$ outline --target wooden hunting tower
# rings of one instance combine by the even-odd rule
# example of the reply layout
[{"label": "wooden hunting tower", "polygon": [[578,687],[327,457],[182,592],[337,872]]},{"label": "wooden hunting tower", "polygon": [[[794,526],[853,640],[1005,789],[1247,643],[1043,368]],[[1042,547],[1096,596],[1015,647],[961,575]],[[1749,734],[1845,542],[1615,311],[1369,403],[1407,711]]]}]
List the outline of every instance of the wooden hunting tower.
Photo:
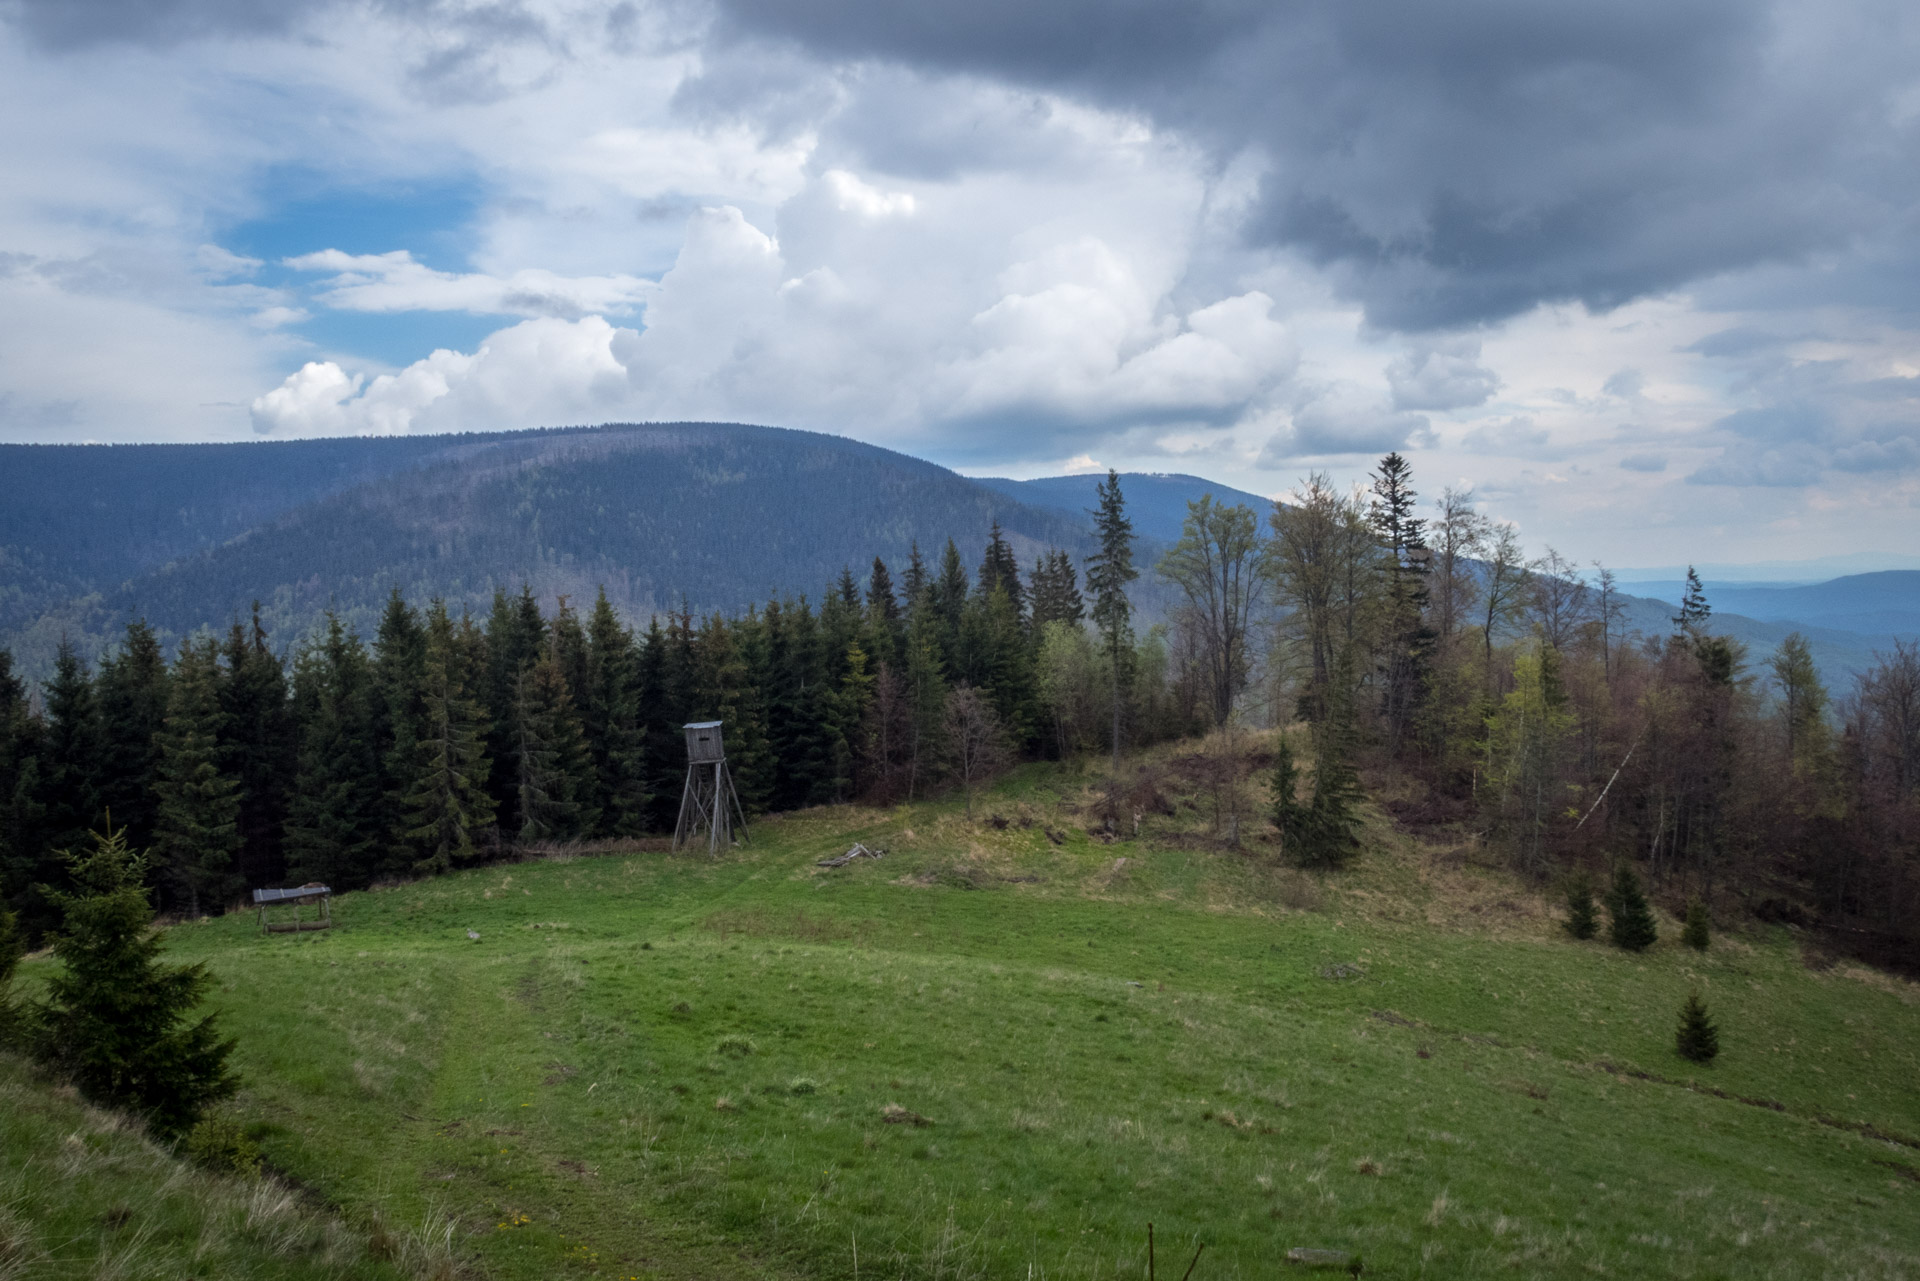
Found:
[{"label": "wooden hunting tower", "polygon": [[688,758],[688,769],[673,844],[674,851],[693,844],[703,829],[707,834],[709,854],[717,854],[736,840],[735,819],[738,819],[737,840],[746,841],[746,821],[725,760],[721,721],[689,723],[684,726]]}]

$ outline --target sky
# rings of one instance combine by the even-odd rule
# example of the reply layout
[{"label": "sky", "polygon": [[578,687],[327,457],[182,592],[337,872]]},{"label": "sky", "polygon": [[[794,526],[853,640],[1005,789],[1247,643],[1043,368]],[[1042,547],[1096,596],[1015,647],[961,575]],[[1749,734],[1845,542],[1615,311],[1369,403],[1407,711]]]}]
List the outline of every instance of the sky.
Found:
[{"label": "sky", "polygon": [[837,432],[976,473],[1026,477],[1103,469],[1186,472],[1278,497],[1318,470],[1351,484],[1389,449],[1407,454],[1423,496],[1465,487],[1534,549],[1627,565],[1898,555],[1920,548],[1920,6],[1888,0],[1619,0],[1606,6],[1527,0],[1020,0],[486,0],[0,0],[0,441],[218,441],[661,420],[743,421]]}]

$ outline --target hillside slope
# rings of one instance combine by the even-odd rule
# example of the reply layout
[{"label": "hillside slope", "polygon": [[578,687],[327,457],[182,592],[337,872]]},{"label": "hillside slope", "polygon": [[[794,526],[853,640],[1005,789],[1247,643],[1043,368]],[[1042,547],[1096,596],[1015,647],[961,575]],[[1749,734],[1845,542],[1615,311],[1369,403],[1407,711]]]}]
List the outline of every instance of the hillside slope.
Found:
[{"label": "hillside slope", "polygon": [[[1249,506],[1263,523],[1273,507],[1270,499],[1202,478],[1184,474],[1126,473],[1119,478],[1136,535],[1170,545],[1181,537],[1188,503],[1211,494],[1217,503]],[[1041,478],[1023,481],[1000,478],[979,478],[977,482],[1020,502],[1061,512],[1080,518],[1097,505],[1096,488],[1106,479],[1102,473]]]},{"label": "hillside slope", "polygon": [[[1204,1241],[1199,1278],[1271,1277],[1294,1246],[1359,1252],[1370,1276],[1438,1278],[1739,1276],[1897,1278],[1920,1271],[1920,1003],[1913,986],[1803,956],[1786,931],[1720,938],[1704,955],[1678,946],[1670,917],[1654,950],[1638,956],[1566,938],[1545,902],[1469,849],[1423,845],[1373,819],[1362,860],[1349,872],[1304,874],[1272,865],[1269,845],[1226,852],[1207,837],[1204,762],[1185,744],[1140,762],[1139,782],[1165,797],[1134,840],[1096,835],[1100,770],[1030,766],[977,803],[978,825],[949,803],[814,811],[756,824],[751,844],[717,860],[637,853],[493,867],[338,900],[333,933],[262,938],[240,917],[172,931],[171,951],[211,966],[273,1159],[347,1204],[439,1205],[458,1220],[461,1248],[494,1278],[853,1275],[971,1277],[1141,1277],[1150,1221],[1169,1275]],[[1704,1069],[1673,1054],[1673,1012],[1698,990],[1721,1022],[1722,1054]],[[886,855],[830,871],[817,863],[857,839]]]}]

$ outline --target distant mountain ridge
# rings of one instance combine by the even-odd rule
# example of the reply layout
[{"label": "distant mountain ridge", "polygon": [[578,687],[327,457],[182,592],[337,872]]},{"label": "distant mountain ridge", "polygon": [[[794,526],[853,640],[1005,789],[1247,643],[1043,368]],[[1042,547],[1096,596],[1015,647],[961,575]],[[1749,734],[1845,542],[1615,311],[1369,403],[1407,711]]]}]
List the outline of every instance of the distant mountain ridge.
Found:
[{"label": "distant mountain ridge", "polygon": [[[660,423],[424,437],[343,438],[209,445],[0,447],[9,496],[0,506],[0,637],[28,676],[44,676],[62,636],[92,658],[135,617],[146,617],[168,639],[245,614],[255,599],[280,644],[303,634],[330,607],[368,636],[387,592],[397,585],[416,602],[440,595],[456,609],[484,610],[494,590],[530,584],[547,604],[564,594],[584,604],[601,585],[630,620],[672,609],[739,611],[775,596],[817,595],[846,568],[864,589],[873,556],[885,558],[898,585],[915,541],[931,566],[952,536],[972,573],[993,522],[1001,525],[1024,567],[1049,546],[1083,557],[1094,548],[1089,514],[1101,474],[1036,479],[967,478],[931,462],[831,434],[738,424]],[[1824,675],[1837,688],[1913,626],[1920,571],[1890,571],[1788,590],[1715,583],[1709,594],[1719,626],[1765,658],[1790,630],[1807,632]],[[1143,624],[1167,617],[1175,593],[1151,568],[1180,531],[1187,504],[1205,494],[1267,514],[1272,500],[1192,475],[1124,473],[1121,482],[1140,543],[1135,600]],[[1672,606],[1643,594],[1660,585],[1628,583],[1631,625],[1651,636],[1665,633]]]},{"label": "distant mountain ridge", "polygon": [[[885,558],[898,584],[915,542],[931,567],[952,536],[973,573],[992,524],[998,521],[1024,566],[1050,546],[1083,557],[1092,550],[1091,521],[1040,483],[1010,481],[1011,493],[898,452],[829,434],[737,424],[665,423],[475,435],[148,447],[0,447],[0,466],[23,478],[28,500],[6,506],[0,525],[0,631],[27,671],[42,675],[63,635],[94,655],[134,617],[145,617],[169,638],[246,613],[257,598],[270,631],[282,641],[305,632],[330,607],[366,635],[394,585],[417,601],[441,595],[455,608],[484,610],[494,589],[530,584],[547,603],[562,594],[584,603],[601,585],[629,619],[677,608],[737,611],[779,595],[817,595],[846,568],[864,591],[873,556]],[[1142,490],[1141,566],[1158,559],[1167,506],[1207,493],[1240,494],[1197,477],[1125,477],[1130,508]],[[1160,615],[1165,589],[1149,572],[1139,586],[1142,606]]]},{"label": "distant mountain ridge", "polygon": [[[1211,493],[1218,503],[1250,506],[1263,521],[1274,505],[1271,499],[1186,474],[1126,473],[1121,482],[1135,534],[1169,544],[1180,538],[1188,503],[1204,493]],[[1020,481],[1002,478],[978,478],[978,483],[1024,503],[1082,516],[1097,504],[1096,488],[1105,480],[1104,472]]]},{"label": "distant mountain ridge", "polygon": [[[1769,622],[1781,621],[1868,634],[1920,636],[1920,570],[1888,570],[1843,576],[1815,584],[1750,583],[1709,580],[1704,585],[1709,603],[1716,611]],[[1677,604],[1684,589],[1684,581],[1627,582],[1623,587],[1637,594]]]}]

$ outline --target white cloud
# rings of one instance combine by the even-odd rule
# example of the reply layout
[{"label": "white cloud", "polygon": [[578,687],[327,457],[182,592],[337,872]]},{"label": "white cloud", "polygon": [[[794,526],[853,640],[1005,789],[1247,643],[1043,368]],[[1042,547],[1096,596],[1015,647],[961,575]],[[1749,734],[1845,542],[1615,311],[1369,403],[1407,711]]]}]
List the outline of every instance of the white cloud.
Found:
[{"label": "white cloud", "polygon": [[838,208],[870,218],[912,215],[916,207],[914,195],[906,192],[884,192],[864,182],[855,175],[844,170],[836,169],[826,172],[825,178],[834,195]]},{"label": "white cloud", "polygon": [[288,258],[285,265],[304,272],[331,272],[318,297],[326,305],[340,309],[372,312],[427,311],[464,311],[472,314],[577,317],[598,312],[621,313],[644,301],[657,288],[653,281],[631,276],[566,277],[541,269],[523,269],[503,277],[480,273],[439,272],[415,261],[409,250],[398,250],[376,255],[349,255],[334,248]]}]

